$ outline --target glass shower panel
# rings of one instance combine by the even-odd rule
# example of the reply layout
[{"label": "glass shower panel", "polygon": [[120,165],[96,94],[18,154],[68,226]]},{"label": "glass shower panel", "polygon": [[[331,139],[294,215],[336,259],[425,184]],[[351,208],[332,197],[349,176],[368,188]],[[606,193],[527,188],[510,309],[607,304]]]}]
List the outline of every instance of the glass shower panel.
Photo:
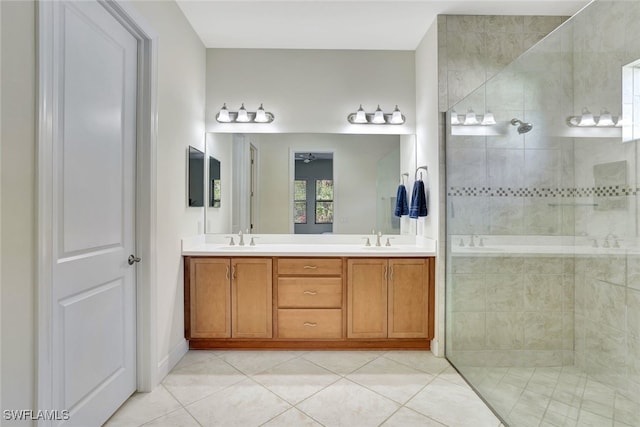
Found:
[{"label": "glass shower panel", "polygon": [[[507,425],[640,425],[640,253],[638,242],[638,141],[623,144],[621,128],[598,119],[610,113],[615,123],[622,111],[622,67],[640,59],[640,2],[596,0],[447,112],[446,160],[447,180],[446,356]],[[594,126],[575,126],[585,110],[594,114]],[[468,110],[474,111],[480,124],[465,123]],[[482,117],[491,112],[497,124],[481,124]]]}]

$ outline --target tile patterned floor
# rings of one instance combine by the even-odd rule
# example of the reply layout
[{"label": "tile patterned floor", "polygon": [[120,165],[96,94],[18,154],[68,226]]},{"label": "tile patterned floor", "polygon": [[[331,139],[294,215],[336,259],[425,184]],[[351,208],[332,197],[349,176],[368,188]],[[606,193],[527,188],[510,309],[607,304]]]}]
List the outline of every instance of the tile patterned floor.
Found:
[{"label": "tile patterned floor", "polygon": [[109,427],[139,427],[276,426],[291,427],[314,426],[338,426],[361,427],[377,426],[498,427],[501,423],[445,360],[423,351],[205,351],[189,351],[158,387],[150,393],[136,393],[104,424]]},{"label": "tile patterned floor", "polygon": [[631,400],[612,387],[598,381],[581,370],[572,366],[563,367],[544,367],[532,368],[512,367],[508,368],[490,367],[465,367],[462,371],[511,426],[524,427],[554,426],[561,427],[640,427],[640,404]]}]

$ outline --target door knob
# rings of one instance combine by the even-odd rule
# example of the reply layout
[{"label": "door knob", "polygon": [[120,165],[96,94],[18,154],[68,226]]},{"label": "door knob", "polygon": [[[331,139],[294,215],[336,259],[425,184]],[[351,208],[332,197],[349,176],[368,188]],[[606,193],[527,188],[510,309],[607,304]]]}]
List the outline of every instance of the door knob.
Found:
[{"label": "door knob", "polygon": [[132,254],[128,257],[128,264],[130,265],[134,265],[132,264],[137,263],[141,261],[141,258],[136,256]]}]

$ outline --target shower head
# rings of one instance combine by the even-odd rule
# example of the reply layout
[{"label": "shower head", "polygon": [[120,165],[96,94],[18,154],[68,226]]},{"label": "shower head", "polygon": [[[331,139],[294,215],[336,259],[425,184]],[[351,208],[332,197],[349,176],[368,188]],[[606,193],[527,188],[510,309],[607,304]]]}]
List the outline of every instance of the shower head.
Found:
[{"label": "shower head", "polygon": [[518,126],[517,130],[519,134],[522,134],[527,133],[532,130],[533,126],[531,123],[526,123],[516,118],[513,118],[510,123],[514,126]]}]

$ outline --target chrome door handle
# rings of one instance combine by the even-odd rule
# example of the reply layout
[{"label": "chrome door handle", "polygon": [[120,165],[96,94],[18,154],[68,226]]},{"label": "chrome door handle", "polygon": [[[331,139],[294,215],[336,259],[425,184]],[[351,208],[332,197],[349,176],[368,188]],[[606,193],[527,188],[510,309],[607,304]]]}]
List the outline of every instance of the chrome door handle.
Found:
[{"label": "chrome door handle", "polygon": [[128,261],[127,259],[129,265],[134,265],[132,264],[137,263],[141,261],[141,258],[136,256],[132,254],[128,257]]}]

